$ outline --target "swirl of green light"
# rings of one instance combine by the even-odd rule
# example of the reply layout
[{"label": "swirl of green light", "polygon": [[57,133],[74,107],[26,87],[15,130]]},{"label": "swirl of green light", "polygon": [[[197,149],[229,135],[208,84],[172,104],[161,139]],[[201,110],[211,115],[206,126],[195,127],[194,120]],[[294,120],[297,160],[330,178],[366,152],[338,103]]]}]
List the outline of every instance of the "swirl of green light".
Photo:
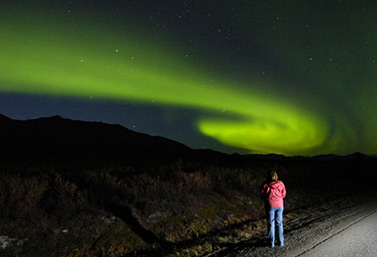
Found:
[{"label": "swirl of green light", "polygon": [[[107,99],[119,101],[127,99],[139,101],[148,104],[178,106],[206,110],[208,114],[197,121],[197,126],[202,133],[227,145],[250,150],[250,152],[292,154],[311,154],[323,145],[328,135],[328,127],[322,118],[283,99],[277,99],[259,92],[240,87],[220,78],[214,79],[208,74],[199,74],[193,65],[188,65],[173,53],[170,53],[159,44],[148,43],[125,31],[118,35],[106,31],[97,26],[81,28],[75,25],[66,26],[55,22],[36,22],[17,19],[1,23],[0,29],[0,92],[24,93],[65,96],[82,98]],[[210,113],[219,113],[226,110],[224,118],[211,118]],[[259,82],[250,80],[251,85]]]}]

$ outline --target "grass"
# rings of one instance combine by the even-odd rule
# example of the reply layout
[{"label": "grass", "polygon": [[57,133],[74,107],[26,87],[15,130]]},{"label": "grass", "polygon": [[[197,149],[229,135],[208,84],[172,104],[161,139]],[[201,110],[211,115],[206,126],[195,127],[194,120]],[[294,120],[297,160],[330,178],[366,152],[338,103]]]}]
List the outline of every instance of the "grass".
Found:
[{"label": "grass", "polygon": [[[285,160],[275,161],[256,161],[247,163],[222,165],[195,163],[186,163],[181,160],[174,163],[140,169],[135,167],[115,165],[107,168],[77,170],[68,168],[34,167],[0,168],[0,235],[15,239],[8,247],[0,250],[0,256],[149,256],[199,256],[212,251],[220,244],[237,240],[249,239],[254,233],[247,224],[258,224],[264,214],[263,202],[259,199],[259,190],[265,174],[270,168],[275,168],[286,185],[288,194],[285,203],[287,211],[325,202],[354,193],[362,193],[363,177],[374,177],[373,168],[375,164],[314,161],[310,162]],[[359,173],[355,177],[355,169]],[[242,229],[243,225],[249,229]]]}]

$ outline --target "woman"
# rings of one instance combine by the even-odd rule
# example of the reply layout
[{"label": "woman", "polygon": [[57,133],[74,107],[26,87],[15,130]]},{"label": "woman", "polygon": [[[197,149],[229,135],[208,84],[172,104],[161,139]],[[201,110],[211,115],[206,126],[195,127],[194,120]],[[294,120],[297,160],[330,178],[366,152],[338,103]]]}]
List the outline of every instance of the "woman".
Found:
[{"label": "woman", "polygon": [[275,247],[275,221],[278,228],[278,238],[280,246],[284,246],[283,225],[283,213],[284,207],[283,200],[286,195],[286,190],[284,185],[282,181],[278,180],[278,176],[275,170],[268,173],[268,177],[267,182],[263,184],[261,192],[261,196],[265,201],[266,212],[268,213],[268,224],[269,236],[268,236],[270,243],[271,247]]}]

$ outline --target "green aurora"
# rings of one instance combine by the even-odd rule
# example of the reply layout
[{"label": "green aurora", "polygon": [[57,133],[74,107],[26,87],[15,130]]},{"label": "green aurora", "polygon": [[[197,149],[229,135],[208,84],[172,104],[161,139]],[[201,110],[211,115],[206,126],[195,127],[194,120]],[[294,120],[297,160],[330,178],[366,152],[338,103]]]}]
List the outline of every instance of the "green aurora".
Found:
[{"label": "green aurora", "polygon": [[[244,16],[243,30],[260,35],[259,39],[284,67],[269,80],[262,79],[257,73],[262,71],[256,68],[247,73],[239,83],[230,75],[217,74],[198,59],[194,61],[187,61],[182,51],[169,47],[180,42],[168,33],[159,35],[158,40],[141,25],[136,30],[124,21],[118,24],[119,18],[109,22],[109,14],[99,15],[91,10],[92,17],[68,19],[66,14],[49,15],[52,10],[38,9],[24,10],[18,6],[10,5],[0,11],[2,18],[0,25],[0,92],[7,93],[44,95],[116,101],[134,100],[143,104],[202,110],[202,115],[196,122],[197,128],[205,135],[213,138],[226,145],[248,150],[252,153],[276,153],[288,155],[309,155],[329,153],[344,154],[358,151],[370,154],[377,153],[377,115],[372,115],[377,106],[376,73],[374,62],[377,53],[372,45],[377,42],[377,33],[370,34],[370,30],[357,27],[344,31],[341,21],[328,25],[331,31],[323,31],[324,24],[318,24],[313,33],[305,36],[305,40],[300,40],[300,30],[294,28],[295,24],[306,24],[313,23],[311,16],[289,16],[295,11],[289,8],[280,16],[271,13],[271,17],[279,17],[279,24],[267,23],[258,27],[259,32],[247,17],[252,13],[257,16],[256,10],[241,8],[236,12]],[[360,45],[368,40],[368,45],[354,53],[344,40],[357,31]],[[277,33],[272,41],[269,31],[279,25],[285,33]],[[286,71],[297,74],[297,79],[281,78]],[[361,25],[370,22],[368,14],[363,18],[356,15]],[[286,92],[279,90],[288,84],[293,83]],[[203,53],[198,50],[192,50],[197,57]],[[225,12],[220,18],[231,20]],[[325,100],[321,99],[321,94],[326,94]],[[337,38],[329,42],[328,37]],[[377,22],[372,21],[376,28]]]}]

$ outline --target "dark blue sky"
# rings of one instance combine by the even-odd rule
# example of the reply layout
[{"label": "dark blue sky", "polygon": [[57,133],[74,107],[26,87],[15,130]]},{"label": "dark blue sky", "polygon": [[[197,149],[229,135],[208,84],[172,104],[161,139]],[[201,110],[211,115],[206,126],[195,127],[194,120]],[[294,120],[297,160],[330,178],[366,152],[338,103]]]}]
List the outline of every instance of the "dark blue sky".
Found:
[{"label": "dark blue sky", "polygon": [[358,152],[372,154],[377,152],[377,137],[376,133],[377,81],[376,65],[377,57],[377,23],[375,16],[377,5],[374,1],[294,1],[287,2],[263,1],[59,1],[52,3],[41,1],[16,1],[2,1],[0,31],[0,113],[15,119],[27,119],[57,115],[73,119],[120,124],[135,131],[167,137],[195,148],[210,148],[226,152],[253,153],[279,153],[288,155],[343,154]]}]

